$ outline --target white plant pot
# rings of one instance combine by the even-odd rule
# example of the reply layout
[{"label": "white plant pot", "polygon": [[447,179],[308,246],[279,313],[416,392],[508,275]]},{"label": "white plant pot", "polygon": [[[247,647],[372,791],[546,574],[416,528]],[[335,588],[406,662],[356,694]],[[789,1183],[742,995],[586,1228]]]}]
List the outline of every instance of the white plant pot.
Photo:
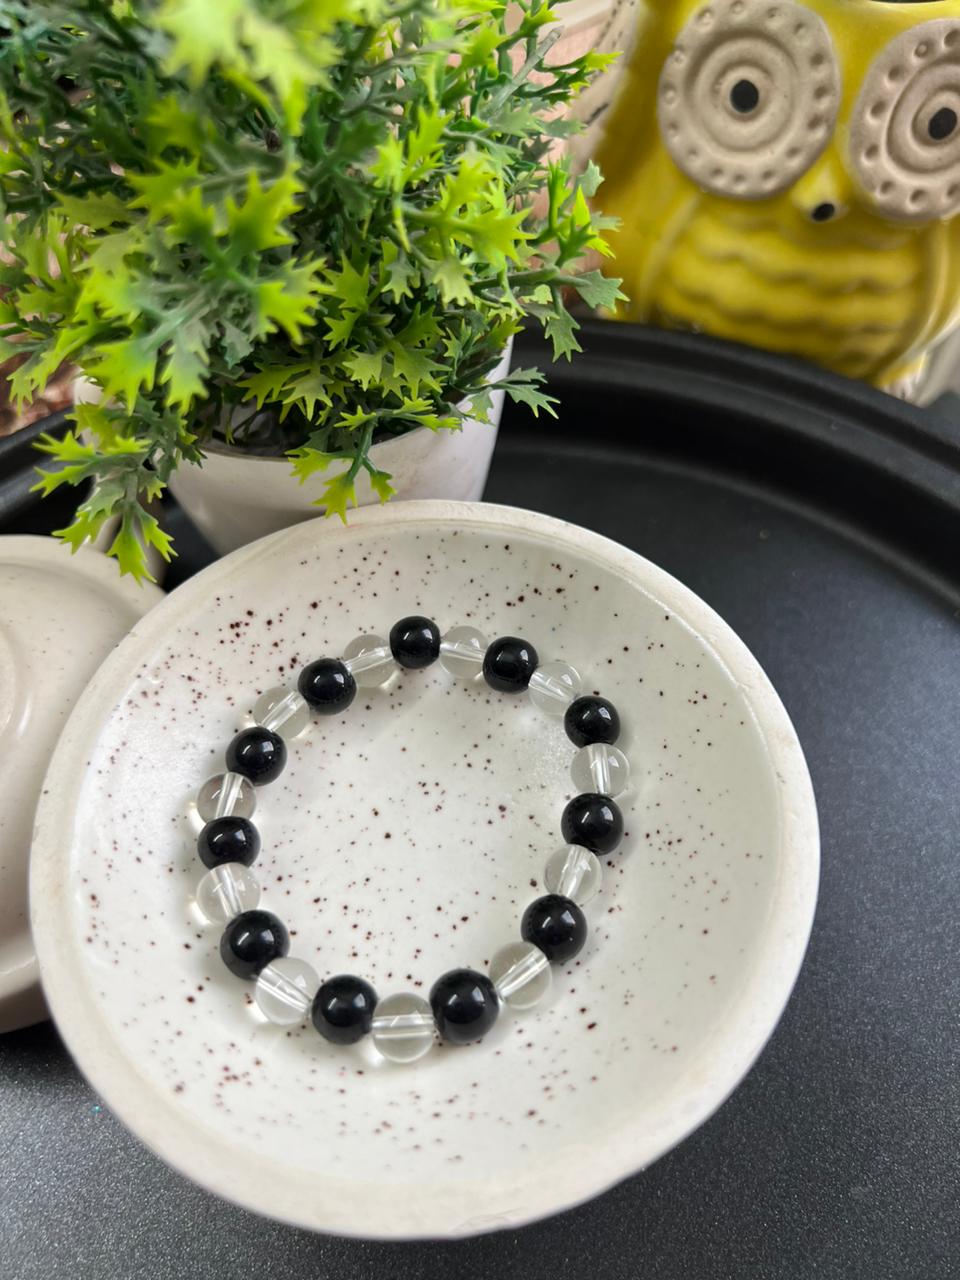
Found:
[{"label": "white plant pot", "polygon": [[[221,555],[272,532],[318,516],[324,509],[316,504],[324,476],[320,475],[302,484],[293,473],[290,461],[283,457],[260,457],[218,445],[206,444],[203,466],[182,465],[170,479],[169,487],[186,512]],[[482,495],[496,441],[504,394],[502,390],[494,392],[489,424],[469,419],[460,431],[420,429],[373,446],[369,454],[375,466],[391,475],[398,500],[433,498],[475,501]],[[380,502],[363,470],[356,479],[357,504],[363,506]],[[508,372],[512,342],[489,379],[494,382]]]}]

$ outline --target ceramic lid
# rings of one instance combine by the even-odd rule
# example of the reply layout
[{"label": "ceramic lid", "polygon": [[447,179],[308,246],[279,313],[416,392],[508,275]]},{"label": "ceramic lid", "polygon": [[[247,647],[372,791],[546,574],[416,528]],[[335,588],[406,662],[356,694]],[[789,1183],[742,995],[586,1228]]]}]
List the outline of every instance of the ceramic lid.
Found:
[{"label": "ceramic lid", "polygon": [[28,862],[34,811],[47,763],[74,703],[105,656],[139,618],[163,597],[159,588],[121,577],[115,563],[97,551],[82,549],[75,555],[53,538],[34,536],[0,537],[0,731],[4,746],[3,784],[0,788],[0,1033],[45,1017],[28,917]]}]

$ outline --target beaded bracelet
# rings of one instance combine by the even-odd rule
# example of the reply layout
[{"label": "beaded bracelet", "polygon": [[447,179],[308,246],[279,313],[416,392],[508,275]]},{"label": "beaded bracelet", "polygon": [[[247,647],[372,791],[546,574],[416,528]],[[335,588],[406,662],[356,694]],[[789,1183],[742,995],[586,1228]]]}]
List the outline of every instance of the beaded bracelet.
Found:
[{"label": "beaded bracelet", "polygon": [[[503,1003],[520,1010],[532,1007],[546,994],[551,982],[550,965],[571,961],[584,945],[587,927],[582,908],[599,889],[602,869],[596,855],[613,853],[623,836],[623,820],[614,798],[627,788],[628,759],[614,745],[621,729],[617,709],[605,698],[580,695],[582,681],[576,670],[562,661],[540,665],[536,649],[525,640],[505,636],[488,645],[476,628],[455,627],[442,636],[432,620],[414,615],[394,625],[388,639],[366,634],[349,643],[341,659],[322,658],[304,667],[295,689],[273,688],[261,695],[253,709],[254,726],[238,732],[226,751],[226,772],[209,779],[197,794],[197,809],[204,822],[196,847],[207,870],[196,891],[197,906],[210,923],[227,924],[219,948],[224,963],[237,976],[255,981],[255,1001],[264,1017],[277,1024],[292,1026],[308,1017],[326,1040],[342,1045],[355,1043],[369,1032],[380,1055],[394,1062],[412,1062],[423,1056],[439,1037],[456,1045],[477,1041],[494,1025]],[[565,842],[547,861],[543,877],[547,893],[528,906],[521,919],[521,940],[497,951],[486,974],[463,968],[448,971],[433,984],[428,1001],[410,992],[379,998],[369,983],[353,975],[336,975],[322,982],[304,961],[288,957],[289,934],[275,914],[258,908],[260,889],[249,868],[259,854],[260,836],[250,819],[256,808],[255,788],[278,778],[288,756],[284,739],[303,733],[313,712],[330,716],[347,710],[360,687],[383,686],[399,668],[422,669],[437,660],[453,676],[470,680],[481,674],[492,689],[513,695],[525,691],[542,712],[562,717],[568,738],[578,747],[570,772],[579,793],[564,808],[560,828]]]}]

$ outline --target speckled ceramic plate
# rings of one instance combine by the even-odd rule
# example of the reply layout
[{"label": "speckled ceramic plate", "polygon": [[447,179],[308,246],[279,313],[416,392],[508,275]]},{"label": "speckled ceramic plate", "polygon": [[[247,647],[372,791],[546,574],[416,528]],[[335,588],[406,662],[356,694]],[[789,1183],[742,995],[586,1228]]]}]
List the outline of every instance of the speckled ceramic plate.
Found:
[{"label": "speckled ceramic plate", "polygon": [[[605,538],[537,514],[490,506],[408,502],[351,514],[349,528],[311,521],[243,548],[189,581],[142,621],[103,666],[75,711],[52,762],[38,819],[32,870],[33,925],[46,991],[59,1026],[81,1067],[115,1112],[162,1157],[209,1189],[278,1218],[325,1231],[386,1237],[457,1236],[520,1223],[572,1205],[646,1165],[701,1123],[741,1080],[774,1026],[793,984],[811,926],[819,868],[816,815],[808,773],[789,719],[755,660],[713,611],[661,570]],[[200,927],[190,901],[200,872],[185,813],[199,783],[221,767],[222,751],[260,690],[292,678],[302,664],[411,612],[532,639],[544,659],[563,656],[620,706],[635,785],[621,798],[628,834],[587,913],[591,937],[577,960],[558,972],[548,1001],[523,1015],[507,1012],[479,1047],[440,1047],[411,1068],[379,1061],[370,1046],[334,1049],[308,1027],[289,1032],[260,1021],[246,987],[222,968],[216,930]],[[428,987],[448,967],[482,965],[516,935],[523,906],[540,891],[543,862],[556,845],[573,750],[559,726],[528,702],[455,681],[436,665],[361,696],[344,719],[322,721],[294,744],[286,773],[260,796],[262,902],[290,924],[294,951],[325,975],[352,970],[370,979],[381,993]]]},{"label": "speckled ceramic plate", "polygon": [[35,807],[48,761],[73,704],[108,652],[140,617],[163,597],[159,589],[149,584],[138,589],[132,579],[119,576],[115,562],[87,547],[72,556],[68,548],[52,537],[6,535],[0,538],[0,731],[3,743],[3,768],[0,795],[0,1034],[46,1017],[28,918],[28,867]]}]

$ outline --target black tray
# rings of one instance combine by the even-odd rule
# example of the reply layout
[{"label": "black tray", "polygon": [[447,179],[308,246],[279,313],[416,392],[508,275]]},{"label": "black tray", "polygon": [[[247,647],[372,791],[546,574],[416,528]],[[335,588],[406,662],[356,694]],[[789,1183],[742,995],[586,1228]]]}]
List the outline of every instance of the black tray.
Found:
[{"label": "black tray", "polygon": [[[956,853],[960,823],[958,677],[960,670],[960,414],[954,401],[923,412],[807,367],[719,343],[591,324],[584,333],[585,356],[550,377],[563,402],[560,426],[508,409],[486,495],[492,500],[540,509],[594,528],[636,549],[682,579],[716,608],[750,645],[782,694],[807,753],[820,807],[823,843],[821,900],[808,957],[782,1023],[751,1075],[707,1125],[654,1167],[578,1210],[523,1230],[452,1244],[385,1245],[319,1237],[266,1222],[201,1192],[164,1167],[121,1128],[83,1083],[49,1025],[0,1038],[0,1254],[8,1276],[241,1280],[245,1277],[506,1280],[740,1280],[747,1277],[932,1280],[960,1275],[960,1070],[958,1066],[960,874]],[[6,531],[51,528],[64,522],[64,507],[32,505],[12,483],[11,446],[0,446],[0,477],[8,492]],[[175,510],[171,513],[181,552],[173,583],[207,562],[209,550]],[[544,361],[538,340],[526,334],[517,345],[520,362]]]}]

